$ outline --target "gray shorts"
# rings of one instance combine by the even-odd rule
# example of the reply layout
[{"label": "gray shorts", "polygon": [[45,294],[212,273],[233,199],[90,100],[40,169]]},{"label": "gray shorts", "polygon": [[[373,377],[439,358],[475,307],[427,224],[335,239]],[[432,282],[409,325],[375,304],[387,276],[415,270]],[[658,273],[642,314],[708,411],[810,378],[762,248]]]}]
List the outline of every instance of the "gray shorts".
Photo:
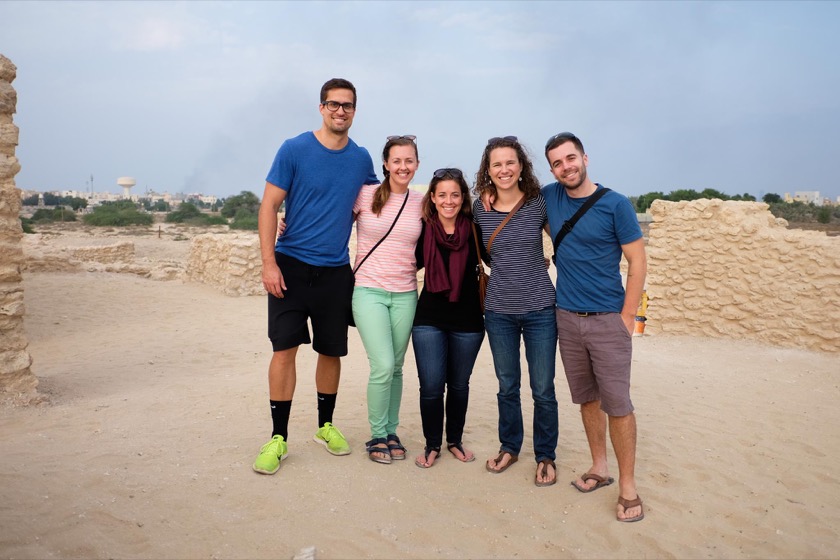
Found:
[{"label": "gray shorts", "polygon": [[583,317],[576,313],[556,308],[556,317],[560,352],[573,403],[582,404],[600,400],[602,411],[611,416],[625,416],[634,410],[630,397],[630,381],[632,350],[632,339],[619,313],[596,314]]}]

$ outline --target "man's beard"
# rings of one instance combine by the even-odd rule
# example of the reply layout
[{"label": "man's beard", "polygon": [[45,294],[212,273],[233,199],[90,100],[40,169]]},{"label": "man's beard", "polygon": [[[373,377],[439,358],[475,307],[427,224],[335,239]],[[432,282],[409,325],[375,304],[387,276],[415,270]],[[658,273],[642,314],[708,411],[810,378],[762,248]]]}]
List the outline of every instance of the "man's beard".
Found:
[{"label": "man's beard", "polygon": [[559,181],[566,189],[570,190],[574,190],[578,188],[586,181],[587,177],[586,167],[581,167],[578,173],[578,180],[574,183],[568,183],[562,180]]}]

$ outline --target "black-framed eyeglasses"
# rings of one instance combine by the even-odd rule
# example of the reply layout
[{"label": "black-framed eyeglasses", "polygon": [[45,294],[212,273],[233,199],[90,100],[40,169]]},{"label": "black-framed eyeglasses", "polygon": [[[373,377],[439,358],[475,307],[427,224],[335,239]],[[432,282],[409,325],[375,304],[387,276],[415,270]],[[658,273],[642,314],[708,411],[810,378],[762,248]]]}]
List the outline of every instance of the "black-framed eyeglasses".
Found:
[{"label": "black-framed eyeglasses", "polygon": [[548,151],[551,145],[558,145],[568,141],[573,141],[578,140],[574,134],[570,132],[563,132],[556,134],[549,138],[545,145],[545,150]]},{"label": "black-framed eyeglasses", "polygon": [[417,137],[414,135],[391,135],[393,136],[388,136],[386,137],[387,141],[392,141],[404,139],[411,141],[415,141]]},{"label": "black-framed eyeglasses", "polygon": [[455,179],[459,179],[463,178],[463,173],[460,169],[456,168],[441,168],[434,171],[433,176],[434,178],[441,179],[448,177]]},{"label": "black-framed eyeglasses", "polygon": [[518,138],[515,136],[505,136],[501,137],[493,137],[488,140],[488,145],[495,144],[504,141],[513,142],[517,142]]},{"label": "black-framed eyeglasses", "polygon": [[340,103],[336,101],[328,100],[322,104],[331,112],[336,112],[340,107],[347,113],[351,113],[355,111],[356,107],[354,103],[348,102]]}]

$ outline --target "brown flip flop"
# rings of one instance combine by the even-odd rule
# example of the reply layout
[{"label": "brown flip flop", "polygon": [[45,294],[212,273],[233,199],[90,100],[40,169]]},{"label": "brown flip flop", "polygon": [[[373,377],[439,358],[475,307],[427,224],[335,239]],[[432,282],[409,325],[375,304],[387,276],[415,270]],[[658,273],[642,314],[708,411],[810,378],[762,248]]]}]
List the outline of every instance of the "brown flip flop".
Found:
[{"label": "brown flip flop", "polygon": [[537,465],[537,474],[542,465],[546,465],[545,468],[544,474],[547,475],[547,469],[549,466],[554,469],[554,477],[552,480],[545,482],[540,482],[535,474],[535,485],[538,487],[545,487],[553,485],[557,482],[557,473],[556,466],[553,460],[549,459],[544,459],[539,461]]},{"label": "brown flip flop", "polygon": [[622,519],[617,517],[617,520],[621,522],[634,522],[641,521],[645,517],[643,504],[641,499],[638,493],[636,498],[632,500],[628,500],[620,496],[619,496],[618,500],[618,504],[624,508],[625,512],[629,509],[635,507],[642,506],[642,511],[638,516],[630,518]]},{"label": "brown flip flop", "polygon": [[610,477],[606,478],[606,479],[596,474],[586,473],[580,477],[585,482],[592,480],[596,481],[596,485],[588,489],[577,484],[575,480],[570,483],[579,491],[583,493],[589,493],[603,487],[608,486],[614,483],[614,478]]},{"label": "brown flip flop", "polygon": [[486,463],[486,470],[490,472],[495,474],[499,474],[505,471],[512,465],[518,461],[518,455],[515,455],[507,451],[500,450],[499,454],[494,461],[497,465],[503,458],[505,454],[510,455],[510,459],[508,463],[503,467],[495,469],[490,466],[490,459]]}]

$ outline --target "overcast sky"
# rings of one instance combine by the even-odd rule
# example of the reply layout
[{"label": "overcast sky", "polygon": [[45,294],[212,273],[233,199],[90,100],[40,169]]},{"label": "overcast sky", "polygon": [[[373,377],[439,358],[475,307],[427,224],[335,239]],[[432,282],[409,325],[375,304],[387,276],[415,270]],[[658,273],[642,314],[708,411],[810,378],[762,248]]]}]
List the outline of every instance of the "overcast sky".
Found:
[{"label": "overcast sky", "polygon": [[381,150],[388,134],[416,134],[422,163],[414,182],[427,183],[436,167],[460,167],[473,178],[485,143],[491,136],[517,135],[530,150],[542,181],[551,179],[542,151],[546,138],[559,131],[571,130],[585,142],[591,178],[629,196],[655,191],[714,188],[731,195],[817,190],[835,200],[840,194],[840,2],[363,2],[24,2],[0,1],[0,52],[16,65],[18,156],[23,169],[15,178],[20,189],[89,189],[118,192],[117,177],[135,176],[137,195],[149,190],[227,195],[249,190],[261,196],[270,163],[283,139],[320,127],[319,87],[332,76],[350,79],[359,90],[358,108],[351,136],[370,151],[380,175]]}]

